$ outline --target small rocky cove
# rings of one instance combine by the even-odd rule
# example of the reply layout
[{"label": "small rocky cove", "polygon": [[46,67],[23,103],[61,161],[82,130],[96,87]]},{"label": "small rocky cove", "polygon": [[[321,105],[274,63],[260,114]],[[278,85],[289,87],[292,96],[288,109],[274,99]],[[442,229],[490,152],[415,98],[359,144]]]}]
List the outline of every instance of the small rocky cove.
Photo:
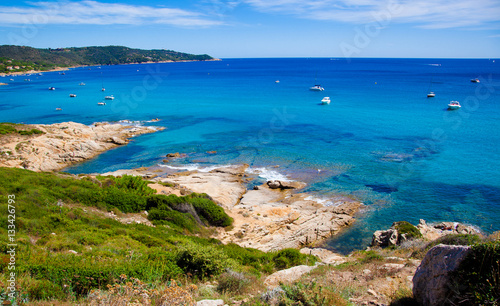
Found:
[{"label": "small rocky cove", "polygon": [[[475,227],[453,222],[429,224],[423,219],[416,226],[404,221],[395,222],[389,229],[374,232],[371,246],[347,256],[341,255],[321,247],[323,241],[355,222],[355,214],[363,207],[363,203],[344,197],[335,198],[332,205],[325,206],[302,191],[307,184],[299,182],[273,180],[247,190],[247,184],[253,177],[247,173],[248,165],[244,164],[228,167],[220,167],[207,172],[189,171],[167,174],[155,167],[116,171],[102,174],[116,176],[130,175],[143,177],[151,182],[150,186],[159,194],[180,196],[192,193],[205,193],[227,213],[234,221],[232,225],[225,228],[214,228],[210,235],[224,244],[234,244],[267,252],[277,251],[289,248],[299,250],[301,254],[315,255],[319,260],[313,265],[300,265],[262,276],[259,289],[245,296],[234,296],[222,295],[220,299],[202,299],[196,305],[255,305],[247,303],[256,296],[267,305],[276,305],[284,295],[284,289],[297,283],[304,284],[306,292],[318,294],[316,283],[321,288],[335,285],[339,292],[349,292],[349,303],[356,305],[454,305],[455,301],[451,299],[455,293],[453,275],[473,250],[467,243],[481,241],[499,241],[498,233],[485,238]],[[91,126],[70,122],[50,125],[31,125],[27,127],[41,132],[30,135],[8,135],[0,138],[0,166],[22,168],[35,171],[57,171],[69,165],[86,160],[114,147],[127,144],[133,136],[158,131],[158,128],[107,123],[97,123]],[[93,208],[86,208],[107,218],[111,218],[126,224],[139,223],[150,227],[154,226],[147,218],[147,213],[118,215]],[[199,285],[199,292],[210,292],[207,296],[218,296],[214,289],[218,286],[217,281],[208,281]],[[166,158],[178,158],[180,153],[169,153]],[[233,271],[227,271],[235,277],[246,278]],[[320,303],[310,305],[325,305]]]}]

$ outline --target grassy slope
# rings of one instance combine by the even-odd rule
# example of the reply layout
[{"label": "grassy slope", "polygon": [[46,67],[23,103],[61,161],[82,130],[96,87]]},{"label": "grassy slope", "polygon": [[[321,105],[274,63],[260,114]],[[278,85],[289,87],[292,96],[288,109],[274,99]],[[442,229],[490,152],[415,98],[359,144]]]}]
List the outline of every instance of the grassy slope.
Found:
[{"label": "grassy slope", "polygon": [[[213,279],[229,268],[255,276],[306,262],[306,257],[295,250],[287,250],[276,253],[266,253],[252,249],[245,249],[235,245],[223,245],[215,239],[206,238],[210,230],[196,222],[186,221],[189,227],[185,228],[179,218],[192,219],[192,214],[179,212],[173,219],[152,220],[158,226],[152,227],[141,224],[123,224],[98,212],[97,208],[105,211],[112,210],[120,214],[118,207],[123,211],[141,212],[148,204],[151,209],[160,209],[154,206],[157,200],[151,202],[150,188],[130,178],[120,179],[104,178],[100,180],[85,178],[76,179],[70,175],[46,173],[37,173],[20,169],[0,168],[0,210],[7,213],[9,195],[14,195],[16,237],[16,268],[19,298],[28,296],[30,300],[45,299],[72,300],[86,296],[93,289],[104,289],[109,285],[119,282],[122,276],[133,277],[149,284],[160,284],[172,279]],[[4,289],[8,277],[9,255],[7,251],[7,228],[10,223],[7,214],[3,212],[0,216],[0,239],[1,243],[0,280]],[[192,195],[179,202],[191,204],[201,200],[207,207],[206,195]],[[200,214],[200,221],[210,223],[210,219]],[[176,211],[167,206],[166,211]],[[314,259],[310,257],[308,261],[312,263]]]}]

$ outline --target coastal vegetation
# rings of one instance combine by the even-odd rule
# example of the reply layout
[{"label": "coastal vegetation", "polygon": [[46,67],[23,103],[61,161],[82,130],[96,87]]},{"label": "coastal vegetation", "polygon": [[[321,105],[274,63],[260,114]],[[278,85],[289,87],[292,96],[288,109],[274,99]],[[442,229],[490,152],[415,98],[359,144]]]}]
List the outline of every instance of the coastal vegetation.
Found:
[{"label": "coastal vegetation", "polygon": [[150,62],[177,61],[201,61],[214,59],[210,56],[205,54],[201,55],[197,55],[179,52],[171,50],[148,50],[136,49],[120,46],[102,46],[61,48],[53,49],[41,49],[24,46],[2,45],[0,48],[0,73],[22,72],[31,70],[38,71],[45,71],[60,67],[67,67],[93,65],[109,65]]},{"label": "coastal vegetation", "polygon": [[[232,220],[212,201],[205,194],[193,194],[182,197],[155,195],[141,178],[125,176],[120,178],[104,177],[75,176],[66,174],[38,173],[16,168],[0,168],[0,184],[1,210],[8,211],[9,194],[14,196],[16,237],[17,242],[15,268],[17,279],[16,295],[18,301],[50,300],[73,301],[87,297],[94,290],[107,290],[123,283],[125,277],[163,290],[173,290],[171,279],[184,280],[183,283],[214,279],[229,269],[254,277],[294,265],[316,262],[313,256],[301,254],[296,250],[285,250],[267,253],[253,249],[246,249],[233,244],[223,245],[217,240],[208,238],[213,229],[205,226],[213,224],[220,226],[231,224]],[[8,229],[9,217],[3,213],[0,217],[0,237],[1,243],[0,280],[3,289],[9,277]],[[133,221],[128,224],[120,222],[120,216],[125,217],[130,215],[146,217],[144,210],[150,208],[174,213],[174,218],[161,218],[147,217],[155,223],[155,227]],[[186,207],[193,209],[183,213]]]},{"label": "coastal vegetation", "polygon": [[[406,284],[419,262],[430,248],[437,244],[472,245],[472,250],[455,275],[457,299],[468,301],[470,305],[497,305],[500,300],[500,244],[498,234],[485,237],[478,235],[449,235],[432,242],[425,241],[416,233],[401,245],[355,252],[344,258],[345,262],[336,266],[320,265],[297,280],[268,290],[263,281],[271,273],[300,265],[316,264],[317,258],[294,249],[267,252],[241,247],[233,243],[223,244],[211,237],[214,231],[230,228],[233,221],[208,195],[192,193],[181,196],[156,194],[149,186],[150,182],[139,177],[125,175],[120,177],[37,172],[14,168],[0,168],[0,209],[10,213],[0,215],[0,288],[6,288],[10,277],[11,255],[8,238],[9,224],[15,224],[15,264],[16,282],[14,304],[30,304],[38,302],[102,305],[128,304],[161,305],[168,301],[170,305],[190,305],[201,299],[222,299],[226,301],[242,301],[243,305],[358,305],[378,296],[390,301],[391,305],[415,305],[412,291]],[[415,232],[410,223],[398,222],[400,230]],[[9,214],[16,216],[12,223]]]},{"label": "coastal vegetation", "polygon": [[43,132],[38,129],[34,128],[30,128],[29,126],[21,124],[7,123],[0,123],[0,135],[4,135],[17,133],[21,135],[28,135],[39,134],[43,134]]}]

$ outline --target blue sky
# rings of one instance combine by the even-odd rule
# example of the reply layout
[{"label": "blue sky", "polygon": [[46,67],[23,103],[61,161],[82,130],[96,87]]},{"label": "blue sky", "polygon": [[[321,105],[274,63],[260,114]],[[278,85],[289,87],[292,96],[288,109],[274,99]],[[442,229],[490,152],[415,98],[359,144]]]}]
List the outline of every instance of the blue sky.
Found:
[{"label": "blue sky", "polygon": [[169,1],[149,0],[121,0],[115,1],[93,0],[47,0],[39,1],[1,0],[0,5],[0,44],[24,45],[42,48],[106,45],[118,45],[146,49],[168,49],[197,54],[206,53],[218,58],[241,57],[423,57],[466,58],[500,58],[500,0],[320,0],[309,1],[299,0],[173,0]]}]

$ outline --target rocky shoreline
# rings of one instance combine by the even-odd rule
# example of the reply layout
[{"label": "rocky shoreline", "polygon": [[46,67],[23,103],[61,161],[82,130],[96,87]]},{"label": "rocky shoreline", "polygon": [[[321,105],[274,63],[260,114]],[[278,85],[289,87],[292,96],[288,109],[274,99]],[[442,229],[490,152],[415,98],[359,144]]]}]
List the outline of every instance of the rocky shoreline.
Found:
[{"label": "rocky shoreline", "polygon": [[118,146],[127,144],[133,136],[154,132],[164,128],[141,126],[132,126],[115,123],[96,123],[90,126],[73,122],[65,122],[48,125],[37,124],[33,125],[23,125],[23,128],[35,129],[41,132],[30,135],[22,135],[15,133],[4,135],[0,138],[0,167],[16,167],[36,171],[57,171],[70,165],[90,159],[103,152]]},{"label": "rocky shoreline", "polygon": [[[348,198],[338,198],[333,205],[327,206],[310,199],[309,194],[301,193],[301,188],[305,187],[305,183],[271,181],[249,191],[244,184],[253,178],[245,172],[249,165],[241,165],[232,167],[223,167],[207,172],[189,171],[163,176],[156,176],[153,169],[120,170],[102,175],[140,175],[158,183],[149,185],[156,189],[158,194],[174,194],[179,195],[191,192],[206,193],[234,219],[233,225],[229,228],[219,228],[213,237],[225,243],[234,243],[244,247],[249,247],[265,251],[273,251],[288,248],[294,248],[299,249],[316,246],[328,238],[354,222],[354,215],[363,204]],[[335,254],[329,252],[325,256],[325,260]],[[273,185],[282,186],[277,189]]]}]

